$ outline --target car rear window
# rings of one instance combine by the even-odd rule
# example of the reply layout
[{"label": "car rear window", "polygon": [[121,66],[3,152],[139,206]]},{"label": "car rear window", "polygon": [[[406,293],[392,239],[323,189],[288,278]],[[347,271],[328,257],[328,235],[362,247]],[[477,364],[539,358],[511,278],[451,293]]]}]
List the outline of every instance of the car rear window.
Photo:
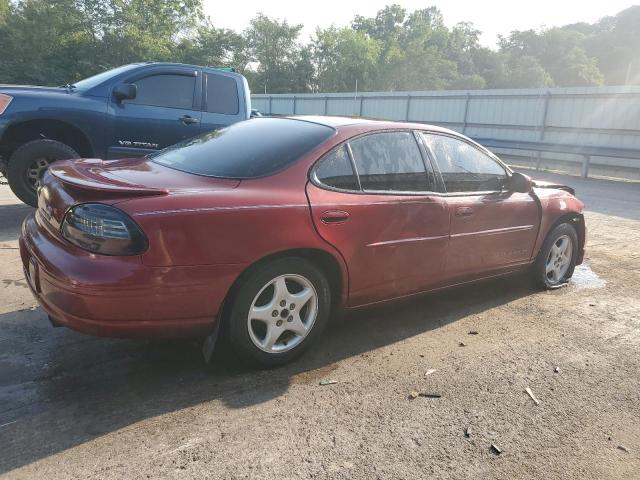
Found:
[{"label": "car rear window", "polygon": [[266,176],[280,171],[326,140],[335,132],[334,128],[311,122],[282,118],[254,118],[186,140],[150,156],[152,161],[165,166],[193,174],[216,177],[244,179]]}]

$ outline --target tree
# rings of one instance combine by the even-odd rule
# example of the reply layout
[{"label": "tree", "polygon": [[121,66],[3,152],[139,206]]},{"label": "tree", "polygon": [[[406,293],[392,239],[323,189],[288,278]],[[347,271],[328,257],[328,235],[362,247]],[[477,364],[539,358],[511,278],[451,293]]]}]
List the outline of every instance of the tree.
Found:
[{"label": "tree", "polygon": [[232,67],[239,71],[244,71],[248,63],[248,57],[246,51],[246,42],[242,35],[228,29],[221,29],[215,28],[208,19],[205,24],[198,27],[195,37],[186,37],[180,40],[176,49],[177,60],[184,63],[218,67]]},{"label": "tree", "polygon": [[312,44],[312,53],[316,71],[316,79],[318,87],[321,91],[330,91],[345,92],[354,90],[356,80],[360,90],[372,89],[375,85],[375,80],[381,47],[380,42],[367,36],[363,32],[347,28],[337,28],[332,26],[324,30],[318,29]]},{"label": "tree", "polygon": [[359,90],[410,90],[565,86],[640,83],[640,6],[632,7],[592,24],[580,23],[550,29],[515,31],[500,39],[498,50],[481,47],[479,41],[480,32],[468,21],[448,28],[441,12],[435,7],[409,11],[398,5],[388,5],[371,17],[355,16],[349,27],[332,27],[317,30],[310,43],[304,45],[299,40],[302,26],[260,14],[252,19],[248,29],[242,33],[216,27],[202,12],[202,0],[0,0],[0,83],[25,83],[61,85],[122,64],[141,61],[170,61],[213,66],[232,66],[245,75],[255,92],[353,91],[357,78]]},{"label": "tree", "polygon": [[275,93],[288,92],[301,92],[310,91],[312,78],[308,76],[310,64],[310,54],[303,50],[298,42],[298,37],[303,25],[289,25],[287,21],[279,21],[260,14],[250,22],[250,26],[244,34],[246,41],[249,46],[250,59],[258,64],[251,85],[255,90],[260,91],[264,90]]},{"label": "tree", "polygon": [[557,28],[553,28],[539,32],[532,30],[512,32],[507,38],[500,38],[500,50],[507,54],[512,64],[516,63],[522,65],[522,61],[517,59],[523,57],[536,59],[538,64],[545,70],[556,85],[565,86],[578,86],[599,85],[603,83],[603,77],[598,68],[596,59],[587,55],[584,47],[585,35],[577,31]]},{"label": "tree", "polygon": [[605,17],[592,27],[592,31],[585,42],[586,48],[590,55],[596,58],[598,66],[604,75],[606,84],[619,85],[626,83],[640,85],[640,25],[640,6],[633,6],[619,13],[613,17]]}]

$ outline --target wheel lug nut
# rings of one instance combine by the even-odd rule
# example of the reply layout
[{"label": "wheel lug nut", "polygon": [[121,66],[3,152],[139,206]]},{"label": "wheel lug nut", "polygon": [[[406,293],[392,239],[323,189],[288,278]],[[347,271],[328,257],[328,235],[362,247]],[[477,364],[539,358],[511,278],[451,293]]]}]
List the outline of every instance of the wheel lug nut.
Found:
[{"label": "wheel lug nut", "polygon": [[277,310],[273,310],[272,312],[272,316],[275,317],[277,317],[279,314]]},{"label": "wheel lug nut", "polygon": [[286,305],[286,301],[284,300],[283,300],[280,302],[280,306],[283,307],[287,306]]},{"label": "wheel lug nut", "polygon": [[289,316],[287,319],[288,322],[292,322],[293,320],[293,316]]},{"label": "wheel lug nut", "polygon": [[289,310],[294,310],[295,308],[295,304],[291,303],[289,307]]},{"label": "wheel lug nut", "polygon": [[279,328],[282,324],[283,323],[282,320],[278,320],[276,324]]}]

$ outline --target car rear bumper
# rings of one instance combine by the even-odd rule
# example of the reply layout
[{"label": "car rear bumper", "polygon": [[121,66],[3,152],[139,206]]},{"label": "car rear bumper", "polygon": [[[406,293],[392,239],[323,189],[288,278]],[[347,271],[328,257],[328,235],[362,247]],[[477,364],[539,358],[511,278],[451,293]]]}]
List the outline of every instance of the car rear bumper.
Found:
[{"label": "car rear bumper", "polygon": [[143,264],[139,257],[112,257],[90,254],[51,234],[32,214],[24,221],[19,244],[25,277],[36,299],[56,323],[88,334],[118,337],[184,337],[204,335],[214,327],[218,313],[227,292],[241,267],[237,265],[167,267],[151,267]]}]

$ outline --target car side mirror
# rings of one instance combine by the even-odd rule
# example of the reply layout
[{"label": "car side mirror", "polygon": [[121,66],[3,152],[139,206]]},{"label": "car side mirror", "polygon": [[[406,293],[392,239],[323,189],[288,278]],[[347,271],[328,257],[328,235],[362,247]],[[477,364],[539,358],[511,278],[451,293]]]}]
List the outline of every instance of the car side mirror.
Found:
[{"label": "car side mirror", "polygon": [[137,86],[134,84],[120,84],[115,86],[113,90],[113,95],[116,101],[120,102],[124,100],[131,100],[136,98],[137,92]]},{"label": "car side mirror", "polygon": [[513,172],[508,179],[507,183],[507,187],[509,191],[513,192],[522,193],[529,193],[532,188],[532,181],[530,177],[521,173],[517,172]]}]

